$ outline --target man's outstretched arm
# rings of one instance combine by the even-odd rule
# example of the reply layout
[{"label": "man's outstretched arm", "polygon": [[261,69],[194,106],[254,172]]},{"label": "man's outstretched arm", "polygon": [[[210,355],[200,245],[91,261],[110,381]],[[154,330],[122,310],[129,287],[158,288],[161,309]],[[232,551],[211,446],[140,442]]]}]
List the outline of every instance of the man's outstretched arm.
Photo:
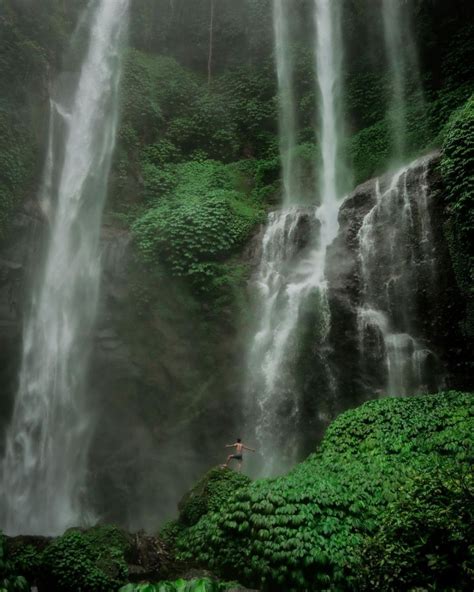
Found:
[{"label": "man's outstretched arm", "polygon": [[256,450],[252,448],[248,447],[244,445],[243,448],[249,451],[251,451],[255,452]]}]

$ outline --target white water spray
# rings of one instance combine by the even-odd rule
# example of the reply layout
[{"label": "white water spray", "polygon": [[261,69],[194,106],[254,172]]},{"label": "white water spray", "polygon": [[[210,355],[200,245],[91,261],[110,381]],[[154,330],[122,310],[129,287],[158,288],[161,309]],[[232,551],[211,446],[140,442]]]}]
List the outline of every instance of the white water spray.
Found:
[{"label": "white water spray", "polygon": [[118,91],[121,68],[120,53],[127,27],[129,0],[98,0],[89,4],[84,21],[90,23],[89,44],[71,100],[60,98],[52,102],[49,144],[41,202],[51,222],[51,228],[45,266],[33,295],[31,311],[25,325],[20,381],[11,422],[6,437],[5,456],[2,465],[2,528],[9,534],[60,534],[66,527],[82,522],[89,442],[94,419],[87,406],[86,385],[88,358],[96,313],[100,275],[99,240],[101,217],[116,134],[118,113]]},{"label": "white water spray", "polygon": [[[257,300],[257,330],[253,338],[249,354],[249,406],[263,463],[259,474],[271,475],[285,470],[297,461],[300,441],[301,399],[295,380],[295,365],[299,356],[299,331],[308,305],[318,308],[318,326],[314,336],[320,346],[328,335],[330,321],[326,295],[326,283],[324,270],[326,250],[337,234],[338,195],[336,177],[340,134],[337,105],[339,89],[341,60],[338,29],[339,3],[332,0],[314,0],[314,20],[316,31],[315,64],[319,98],[318,105],[320,125],[319,142],[321,146],[319,180],[320,205],[316,208],[297,207],[299,195],[288,194],[289,188],[298,186],[295,179],[284,180],[296,171],[288,157],[294,149],[297,133],[289,132],[293,127],[293,92],[280,92],[280,99],[286,101],[280,105],[281,118],[289,117],[286,127],[280,124],[280,133],[288,134],[281,142],[281,155],[284,183],[284,209],[270,214],[263,238],[260,264],[255,280]],[[276,22],[274,27],[279,85],[286,84],[291,78],[283,74],[285,56],[279,53],[288,43],[287,22]],[[275,20],[282,19],[281,0],[275,0]],[[331,374],[326,363],[325,374]]]},{"label": "white water spray", "polygon": [[297,143],[296,102],[294,88],[294,70],[291,50],[289,24],[290,20],[290,4],[285,0],[274,0],[273,18],[275,45],[275,57],[279,91],[279,132],[283,187],[283,197],[285,207],[297,203],[300,197],[300,190],[296,168],[295,151]]},{"label": "white water spray", "polygon": [[[363,303],[358,312],[359,349],[363,365],[367,355],[384,361],[387,380],[383,394],[390,396],[405,396],[427,391],[441,384],[434,384],[433,368],[437,363],[435,356],[417,335],[416,319],[419,314],[411,296],[426,291],[432,293],[436,280],[436,256],[432,234],[427,176],[428,172],[428,159],[422,158],[396,172],[392,177],[388,187],[381,191],[378,180],[375,189],[376,203],[365,217],[359,232],[359,257],[363,281]],[[366,347],[366,340],[371,344]]]},{"label": "white water spray", "polygon": [[399,0],[382,0],[382,11],[385,45],[389,69],[391,76],[391,94],[388,109],[388,114],[391,126],[392,144],[392,153],[395,162],[401,163],[405,159],[407,150],[407,110],[409,95],[412,105],[417,105],[420,110],[419,117],[426,116],[416,48],[411,31],[411,24],[409,16],[409,3],[402,4]]}]

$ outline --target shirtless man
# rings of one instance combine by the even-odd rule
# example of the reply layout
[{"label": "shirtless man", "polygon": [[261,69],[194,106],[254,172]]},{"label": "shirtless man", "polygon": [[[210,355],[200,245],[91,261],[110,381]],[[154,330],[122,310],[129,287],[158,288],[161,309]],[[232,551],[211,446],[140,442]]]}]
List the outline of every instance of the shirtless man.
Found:
[{"label": "shirtless man", "polygon": [[242,467],[243,455],[243,451],[246,450],[254,452],[256,450],[246,446],[242,443],[239,437],[234,444],[226,445],[225,448],[235,448],[235,453],[228,456],[226,462],[222,467],[228,468],[229,462],[233,459],[238,461],[238,466],[237,470],[240,472]]}]

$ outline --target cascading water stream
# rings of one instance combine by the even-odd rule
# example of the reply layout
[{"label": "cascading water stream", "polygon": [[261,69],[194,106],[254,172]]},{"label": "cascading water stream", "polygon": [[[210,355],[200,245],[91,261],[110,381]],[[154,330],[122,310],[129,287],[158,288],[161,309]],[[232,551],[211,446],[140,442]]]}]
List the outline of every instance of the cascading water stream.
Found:
[{"label": "cascading water stream", "polygon": [[[262,465],[254,472],[266,475],[276,474],[290,467],[298,458],[300,440],[301,401],[295,379],[295,367],[299,354],[299,330],[309,301],[319,309],[317,343],[323,344],[329,329],[329,312],[326,295],[326,283],[324,270],[326,249],[337,234],[338,194],[336,184],[336,172],[340,133],[337,109],[341,62],[338,29],[338,2],[327,0],[314,0],[314,21],[316,30],[315,63],[319,99],[318,104],[320,124],[319,143],[321,147],[319,185],[320,207],[301,207],[294,163],[292,159],[296,141],[294,92],[288,90],[287,85],[291,83],[290,66],[284,62],[289,58],[288,20],[283,10],[283,0],[274,0],[275,40],[278,80],[280,89],[280,135],[284,136],[280,142],[284,196],[284,209],[271,213],[263,236],[261,258],[255,280],[256,294],[257,329],[253,337],[249,353],[248,371],[249,423],[254,425]],[[330,375],[328,364],[323,362],[324,373]],[[333,381],[329,375],[325,382]]]},{"label": "cascading water stream", "polygon": [[437,274],[436,255],[433,245],[427,177],[428,171],[427,159],[420,159],[396,172],[392,177],[388,187],[382,190],[377,182],[375,191],[376,203],[365,217],[359,232],[359,258],[363,283],[363,302],[358,312],[359,347],[362,365],[367,363],[366,356],[369,352],[373,358],[384,360],[387,379],[383,394],[391,396],[404,396],[436,389],[436,359],[418,335],[417,321],[419,316],[419,303],[412,301],[412,294],[432,293]]},{"label": "cascading water stream", "polygon": [[50,135],[41,202],[51,226],[44,268],[33,294],[31,310],[25,324],[19,385],[12,418],[6,437],[5,455],[2,465],[2,527],[8,534],[58,534],[71,525],[80,523],[84,516],[83,505],[86,481],[88,447],[94,418],[87,405],[86,382],[89,352],[96,313],[100,275],[99,244],[100,223],[117,128],[119,83],[121,70],[121,49],[127,28],[129,0],[98,0],[90,3],[82,20],[90,26],[88,46],[73,94],[67,93],[51,102]]},{"label": "cascading water stream", "polygon": [[417,53],[411,30],[409,14],[410,7],[408,2],[404,4],[396,0],[382,0],[382,14],[385,46],[391,81],[391,94],[388,109],[388,115],[391,125],[392,145],[392,155],[395,162],[399,164],[403,162],[406,157],[407,147],[407,111],[409,94],[411,104],[419,109],[417,116],[422,117],[426,115],[419,70]]},{"label": "cascading water stream", "polygon": [[294,72],[290,41],[289,25],[290,21],[290,4],[285,0],[274,0],[273,20],[275,44],[275,54],[277,74],[280,97],[279,104],[279,134],[283,184],[283,197],[285,207],[297,203],[300,197],[300,190],[296,168],[295,151],[297,143],[296,102],[294,88]]}]

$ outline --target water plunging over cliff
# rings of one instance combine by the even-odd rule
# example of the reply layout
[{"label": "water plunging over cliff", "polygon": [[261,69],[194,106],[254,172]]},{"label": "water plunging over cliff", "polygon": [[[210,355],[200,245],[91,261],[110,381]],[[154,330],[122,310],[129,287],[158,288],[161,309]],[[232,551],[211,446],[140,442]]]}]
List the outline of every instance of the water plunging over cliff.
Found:
[{"label": "water plunging over cliff", "polygon": [[290,19],[290,4],[284,0],[274,0],[273,20],[275,44],[275,57],[279,91],[279,136],[282,173],[284,205],[289,206],[300,201],[300,189],[298,175],[296,168],[295,151],[297,143],[297,124],[296,101],[294,87],[294,76],[289,27]]},{"label": "water plunging over cliff", "polygon": [[382,0],[382,14],[385,46],[391,81],[391,95],[388,107],[388,116],[391,124],[392,146],[392,155],[395,161],[399,163],[404,161],[407,149],[407,114],[409,97],[412,108],[418,109],[417,118],[426,116],[419,70],[416,46],[413,39],[409,12],[411,8],[410,3],[403,4],[396,0]]},{"label": "water plunging over cliff", "polygon": [[391,396],[401,396],[425,392],[436,387],[436,358],[423,341],[418,324],[419,303],[413,300],[413,294],[430,294],[437,277],[436,256],[431,225],[427,179],[427,160],[421,159],[395,173],[388,186],[382,189],[378,180],[375,185],[376,203],[365,217],[359,232],[359,256],[363,287],[363,301],[358,313],[358,323],[361,363],[365,365],[367,353],[374,359],[380,359],[385,366],[387,381],[384,394]]},{"label": "water plunging over cliff", "polygon": [[[253,424],[263,465],[259,472],[268,475],[284,470],[297,461],[301,441],[300,424],[302,412],[302,403],[295,372],[302,346],[302,334],[308,310],[312,308],[318,312],[312,318],[314,332],[312,338],[323,358],[322,349],[329,329],[329,311],[326,298],[325,261],[326,249],[337,233],[338,193],[336,183],[337,160],[340,131],[337,106],[340,76],[340,42],[338,28],[338,2],[326,0],[314,0],[315,47],[315,62],[318,96],[320,161],[318,190],[320,206],[304,207],[299,206],[300,195],[290,193],[291,189],[298,191],[294,164],[288,156],[293,153],[296,134],[293,130],[294,114],[294,94],[286,88],[292,81],[285,63],[288,53],[288,23],[283,12],[281,0],[275,0],[274,5],[276,59],[280,94],[280,134],[284,136],[280,144],[284,195],[284,209],[270,213],[263,237],[259,268],[255,278],[257,326],[249,352],[249,423]],[[321,369],[327,385],[333,383],[327,363],[322,359]]]},{"label": "water plunging over cliff", "polygon": [[89,5],[82,22],[90,25],[89,43],[73,94],[65,93],[52,101],[49,145],[43,186],[42,205],[50,221],[50,233],[44,269],[34,290],[31,309],[25,325],[19,386],[12,419],[7,433],[5,456],[2,465],[2,527],[8,534],[58,534],[67,527],[81,522],[86,475],[88,447],[93,421],[86,399],[86,378],[91,338],[95,319],[100,275],[99,236],[101,217],[117,126],[118,90],[121,68],[120,52],[127,26],[129,0],[98,0]]}]

